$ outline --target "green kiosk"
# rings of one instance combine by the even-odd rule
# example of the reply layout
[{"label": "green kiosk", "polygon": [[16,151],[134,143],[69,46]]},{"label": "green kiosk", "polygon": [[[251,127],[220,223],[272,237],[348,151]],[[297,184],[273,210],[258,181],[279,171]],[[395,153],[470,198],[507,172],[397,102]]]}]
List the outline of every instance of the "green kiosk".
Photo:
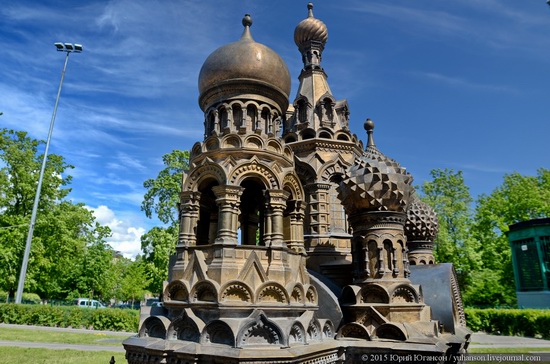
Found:
[{"label": "green kiosk", "polygon": [[516,290],[518,305],[521,308],[550,308],[550,218],[541,218],[517,223],[509,226],[508,239],[512,252],[512,259],[516,285]]}]

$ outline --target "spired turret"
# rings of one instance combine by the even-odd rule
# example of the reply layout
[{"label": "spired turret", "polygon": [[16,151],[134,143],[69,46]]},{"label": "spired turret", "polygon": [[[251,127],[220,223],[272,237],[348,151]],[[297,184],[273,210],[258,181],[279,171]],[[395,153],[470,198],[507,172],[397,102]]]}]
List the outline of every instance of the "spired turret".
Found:
[{"label": "spired turret", "polygon": [[313,15],[313,4],[308,3],[308,16],[295,27],[294,39],[302,57],[303,65],[299,78],[300,82],[294,102],[287,112],[287,122],[285,126],[284,137],[287,142],[297,141],[319,137],[326,139],[335,139],[351,141],[352,137],[349,131],[349,110],[346,100],[336,100],[331,91],[327,79],[327,75],[321,65],[323,51],[328,40],[328,31],[327,26]]},{"label": "spired turret", "polygon": [[295,27],[294,40],[302,57],[303,65],[299,78],[300,83],[294,100],[288,111],[283,134],[284,141],[294,151],[296,168],[299,172],[300,179],[305,188],[307,206],[304,236],[306,250],[309,256],[308,268],[328,275],[333,279],[343,282],[349,279],[342,268],[350,263],[350,251],[351,235],[343,206],[337,197],[336,188],[345,171],[362,152],[361,142],[349,131],[349,112],[346,100],[337,100],[332,94],[327,79],[327,75],[321,65],[323,54],[328,38],[327,26],[313,15],[313,4],[308,3],[308,16]]},{"label": "spired turret", "polygon": [[321,65],[322,53],[328,38],[328,30],[325,24],[320,20],[315,18],[313,14],[313,3],[308,3],[308,17],[300,22],[295,29],[294,36],[294,40],[299,49],[302,54],[302,60],[304,64],[304,70],[311,69],[322,69]]}]

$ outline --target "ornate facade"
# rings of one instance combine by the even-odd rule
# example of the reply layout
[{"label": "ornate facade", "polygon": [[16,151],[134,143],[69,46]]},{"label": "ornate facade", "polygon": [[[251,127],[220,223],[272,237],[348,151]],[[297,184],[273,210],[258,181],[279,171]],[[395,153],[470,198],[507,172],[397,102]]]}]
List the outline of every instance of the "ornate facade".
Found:
[{"label": "ornate facade", "polygon": [[[435,318],[420,285],[415,282],[411,264],[434,264],[431,248],[437,229],[436,214],[414,196],[411,176],[397,163],[380,152],[374,144],[372,120],[365,123],[368,139],[366,148],[349,129],[349,110],[346,100],[337,100],[331,93],[321,61],[329,33],[325,24],[313,16],[313,6],[309,4],[307,18],[296,26],[294,37],[303,61],[298,92],[291,105],[289,101],[291,81],[286,63],[272,49],[254,41],[250,29],[252,21],[248,14],[243,20],[244,31],[240,39],[216,50],[206,59],[199,76],[199,104],[204,114],[204,140],[192,146],[190,168],[183,177],[180,198],[180,230],[175,255],[163,293],[163,306],[142,313],[139,336],[125,341],[128,363],[351,363],[360,361],[360,356],[384,352],[396,354],[457,355],[466,349],[469,334],[465,327],[459,291],[450,283],[442,289],[449,294],[444,303],[450,306]],[[449,282],[455,282],[451,269],[444,272]],[[450,324],[442,325],[450,316]]]}]

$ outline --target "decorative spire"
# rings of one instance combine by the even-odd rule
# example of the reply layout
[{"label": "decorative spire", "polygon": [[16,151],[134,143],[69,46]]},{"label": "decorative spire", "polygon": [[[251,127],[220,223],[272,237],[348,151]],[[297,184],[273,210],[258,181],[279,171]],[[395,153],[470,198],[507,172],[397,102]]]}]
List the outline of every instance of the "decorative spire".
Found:
[{"label": "decorative spire", "polygon": [[240,40],[243,41],[254,41],[251,34],[250,30],[250,26],[251,28],[253,22],[251,17],[250,14],[245,14],[245,15],[242,20],[242,23],[244,27],[244,30]]},{"label": "decorative spire", "polygon": [[322,52],[328,39],[328,31],[326,25],[320,20],[315,18],[313,14],[313,3],[308,3],[308,17],[300,22],[297,26],[294,33],[294,40],[299,49],[302,54],[302,59],[304,63],[304,69],[321,69],[320,65]]}]

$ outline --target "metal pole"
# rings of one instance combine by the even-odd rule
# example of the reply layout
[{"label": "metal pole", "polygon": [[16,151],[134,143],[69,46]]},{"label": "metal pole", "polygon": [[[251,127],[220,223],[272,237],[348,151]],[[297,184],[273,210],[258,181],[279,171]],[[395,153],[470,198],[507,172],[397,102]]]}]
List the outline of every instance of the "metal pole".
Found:
[{"label": "metal pole", "polygon": [[16,299],[15,303],[20,304],[21,302],[28,262],[31,246],[37,211],[39,203],[42,183],[46,165],[49,146],[52,134],[60,96],[61,91],[66,69],[68,62],[70,52],[66,52],[66,57],[61,76],[60,82],[50,126],[39,177],[31,218],[26,243],[25,250],[18,283],[18,287],[16,295]]}]

